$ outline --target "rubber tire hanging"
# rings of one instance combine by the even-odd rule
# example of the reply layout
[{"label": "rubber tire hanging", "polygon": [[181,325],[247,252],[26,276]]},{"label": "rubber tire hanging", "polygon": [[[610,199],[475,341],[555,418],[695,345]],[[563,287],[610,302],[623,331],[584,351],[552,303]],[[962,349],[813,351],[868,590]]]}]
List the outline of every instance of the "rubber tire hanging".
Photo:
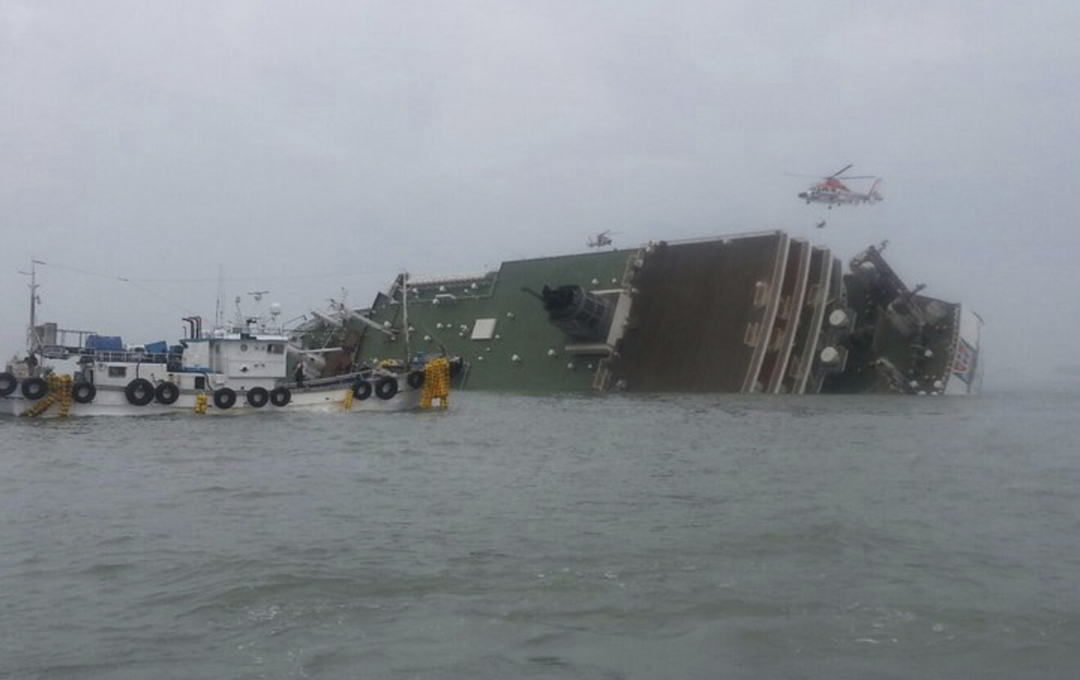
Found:
[{"label": "rubber tire hanging", "polygon": [[272,404],[278,407],[283,407],[290,403],[291,399],[291,393],[288,388],[278,387],[270,392],[270,400]]},{"label": "rubber tire hanging", "polygon": [[371,396],[373,389],[372,384],[366,380],[358,380],[353,387],[353,395],[355,399],[362,401],[367,399]]},{"label": "rubber tire hanging", "polygon": [[22,382],[21,391],[25,398],[31,401],[35,401],[45,396],[48,392],[48,384],[44,379],[37,377],[33,377]]},{"label": "rubber tire hanging", "polygon": [[74,384],[71,391],[73,401],[82,404],[87,404],[92,402],[96,396],[96,388],[92,383],[81,381]]},{"label": "rubber tire hanging", "polygon": [[379,379],[375,386],[375,392],[382,400],[390,400],[396,395],[399,389],[398,381],[394,378],[390,377],[384,377]]},{"label": "rubber tire hanging", "polygon": [[270,394],[265,388],[259,387],[254,387],[247,391],[246,396],[246,400],[249,405],[255,408],[261,408],[267,404],[270,399]]},{"label": "rubber tire hanging", "polygon": [[14,374],[7,372],[2,372],[0,375],[0,396],[7,396],[15,392],[18,387],[18,382]]},{"label": "rubber tire hanging", "polygon": [[456,357],[450,361],[450,365],[449,374],[451,378],[455,378],[462,373],[464,366],[464,361],[460,357]]},{"label": "rubber tire hanging", "polygon": [[158,403],[165,405],[170,405],[176,402],[180,394],[179,388],[173,382],[162,382],[157,387],[155,391],[155,397]]},{"label": "rubber tire hanging", "polygon": [[155,390],[150,381],[142,378],[137,378],[128,383],[124,390],[126,398],[130,404],[138,406],[144,406],[150,403],[155,397]]},{"label": "rubber tire hanging", "polygon": [[226,410],[232,407],[235,403],[237,399],[237,395],[235,391],[227,387],[223,387],[215,391],[213,395],[213,402],[215,407],[219,409]]}]

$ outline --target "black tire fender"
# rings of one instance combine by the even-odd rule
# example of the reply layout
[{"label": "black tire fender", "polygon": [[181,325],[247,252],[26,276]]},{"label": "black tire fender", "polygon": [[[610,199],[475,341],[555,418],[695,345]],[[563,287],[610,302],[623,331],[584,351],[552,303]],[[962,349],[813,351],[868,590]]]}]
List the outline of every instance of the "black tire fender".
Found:
[{"label": "black tire fender", "polygon": [[270,394],[264,387],[254,387],[247,391],[246,396],[246,400],[249,405],[255,408],[261,408],[267,404],[270,399]]},{"label": "black tire fender", "polygon": [[213,402],[215,407],[219,409],[226,410],[230,408],[235,404],[237,397],[236,392],[230,388],[226,387],[221,387],[213,393]]},{"label": "black tire fender", "polygon": [[279,407],[286,406],[291,400],[291,393],[289,389],[284,387],[277,387],[270,392],[270,400],[273,405]]},{"label": "black tire fender", "polygon": [[7,372],[2,372],[0,375],[0,396],[8,396],[15,392],[18,387],[18,382],[14,374]]},{"label": "black tire fender", "polygon": [[354,398],[361,401],[368,399],[371,395],[373,390],[372,384],[366,380],[358,380],[354,385],[352,389]]},{"label": "black tire fender", "polygon": [[459,356],[449,362],[449,374],[451,378],[455,378],[462,373],[464,366],[464,361]]},{"label": "black tire fender", "polygon": [[422,371],[413,371],[408,374],[406,381],[409,386],[414,389],[418,389],[423,386],[425,379],[425,373]]},{"label": "black tire fender", "polygon": [[96,388],[92,383],[81,381],[75,383],[72,387],[72,400],[81,404],[87,404],[92,402],[96,396]]},{"label": "black tire fender", "polygon": [[379,398],[386,400],[392,399],[398,393],[399,387],[397,379],[392,377],[383,377],[378,380],[375,386],[375,391]]},{"label": "black tire fender", "polygon": [[31,401],[35,401],[45,396],[48,392],[48,384],[44,379],[37,377],[33,377],[22,382],[21,391],[24,397]]},{"label": "black tire fender", "polygon": [[125,396],[130,404],[138,406],[144,406],[150,403],[155,397],[155,390],[150,381],[143,378],[137,378],[129,382],[125,389]]},{"label": "black tire fender", "polygon": [[176,402],[179,397],[180,393],[178,386],[171,382],[162,382],[157,387],[155,391],[155,397],[158,403],[166,405],[170,405]]}]

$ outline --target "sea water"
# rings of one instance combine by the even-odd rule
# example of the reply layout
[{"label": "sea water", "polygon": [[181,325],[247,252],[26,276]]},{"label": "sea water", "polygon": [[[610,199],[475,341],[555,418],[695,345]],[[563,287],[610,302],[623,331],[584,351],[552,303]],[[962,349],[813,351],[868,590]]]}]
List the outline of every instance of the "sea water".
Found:
[{"label": "sea water", "polygon": [[784,678],[829,679],[1077,678],[1080,670],[1080,396],[1015,392],[971,398],[674,396],[550,397],[454,393],[450,411],[391,415],[282,413],[243,417],[98,418],[63,421],[0,420],[0,677],[45,679],[404,678]]}]

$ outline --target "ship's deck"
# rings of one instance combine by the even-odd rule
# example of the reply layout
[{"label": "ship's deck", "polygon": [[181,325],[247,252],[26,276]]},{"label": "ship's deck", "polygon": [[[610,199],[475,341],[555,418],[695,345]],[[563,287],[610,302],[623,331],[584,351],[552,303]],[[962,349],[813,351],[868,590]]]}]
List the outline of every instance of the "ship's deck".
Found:
[{"label": "ship's deck", "polygon": [[658,246],[648,254],[632,285],[637,289],[626,334],[611,373],[631,391],[738,392],[757,376],[779,292],[776,282],[786,255],[787,236],[779,232],[727,240],[718,240]]}]

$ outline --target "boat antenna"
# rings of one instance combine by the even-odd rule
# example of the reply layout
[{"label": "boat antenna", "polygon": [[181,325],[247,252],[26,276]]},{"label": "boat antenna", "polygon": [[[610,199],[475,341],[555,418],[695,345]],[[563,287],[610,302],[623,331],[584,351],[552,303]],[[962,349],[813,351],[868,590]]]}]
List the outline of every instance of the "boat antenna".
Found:
[{"label": "boat antenna", "polygon": [[215,327],[220,328],[223,326],[223,317],[224,311],[222,307],[222,301],[224,281],[224,264],[219,264],[217,292],[217,297],[215,307],[215,319],[214,321]]}]

